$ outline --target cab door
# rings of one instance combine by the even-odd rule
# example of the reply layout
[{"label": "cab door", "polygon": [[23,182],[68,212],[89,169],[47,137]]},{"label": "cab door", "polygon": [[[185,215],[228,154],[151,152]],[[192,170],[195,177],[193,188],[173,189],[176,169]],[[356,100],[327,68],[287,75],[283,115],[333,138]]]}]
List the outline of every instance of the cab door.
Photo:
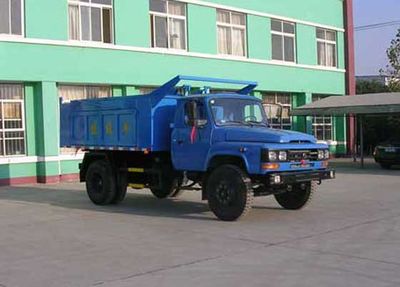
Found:
[{"label": "cab door", "polygon": [[172,159],[175,169],[179,170],[196,171],[203,171],[210,146],[211,123],[207,112],[206,101],[202,98],[195,98],[191,99],[188,99],[182,102],[179,108],[180,112],[176,118],[175,125],[172,135]]}]

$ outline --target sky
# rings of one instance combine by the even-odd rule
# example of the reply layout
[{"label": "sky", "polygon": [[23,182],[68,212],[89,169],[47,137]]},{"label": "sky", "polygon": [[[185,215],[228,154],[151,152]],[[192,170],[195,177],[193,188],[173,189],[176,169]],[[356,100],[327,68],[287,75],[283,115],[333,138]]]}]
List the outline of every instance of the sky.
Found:
[{"label": "sky", "polygon": [[[363,31],[355,31],[356,75],[379,75],[379,70],[385,67],[387,63],[386,50],[390,45],[391,40],[395,37],[397,29],[400,29],[400,23],[399,25]],[[400,21],[400,0],[354,0],[354,17],[355,27],[360,26],[385,22],[394,21]]]}]

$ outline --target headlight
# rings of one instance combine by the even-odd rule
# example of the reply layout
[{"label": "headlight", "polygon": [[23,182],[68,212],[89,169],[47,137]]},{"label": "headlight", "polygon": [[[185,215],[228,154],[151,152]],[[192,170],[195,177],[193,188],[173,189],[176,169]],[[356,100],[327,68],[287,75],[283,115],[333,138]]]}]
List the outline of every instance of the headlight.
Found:
[{"label": "headlight", "polygon": [[278,158],[277,152],[273,151],[269,151],[268,153],[268,157],[269,161],[276,161]]},{"label": "headlight", "polygon": [[324,155],[325,159],[329,159],[330,158],[330,154],[329,150],[325,150]]},{"label": "headlight", "polygon": [[318,160],[323,160],[325,158],[325,154],[324,150],[318,150]]},{"label": "headlight", "polygon": [[279,157],[279,161],[286,161],[287,159],[287,152],[285,151],[280,151],[279,154],[278,159]]}]

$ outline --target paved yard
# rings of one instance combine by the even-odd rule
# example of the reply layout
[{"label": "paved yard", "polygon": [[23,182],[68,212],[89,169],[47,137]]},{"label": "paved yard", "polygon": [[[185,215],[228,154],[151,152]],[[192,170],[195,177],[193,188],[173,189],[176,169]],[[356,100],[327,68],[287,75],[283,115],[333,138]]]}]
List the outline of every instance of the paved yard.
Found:
[{"label": "paved yard", "polygon": [[78,184],[42,185],[0,188],[0,286],[58,287],[67,286],[141,286],[269,286],[305,286],[336,286],[340,287],[363,286],[400,286],[400,170],[383,171],[369,164],[365,170],[354,169],[345,164],[340,164],[337,180],[325,183],[311,205],[305,210],[297,212],[285,211],[279,208],[272,198],[258,198],[251,214],[240,222],[228,223],[217,221],[209,211],[206,203],[199,200],[199,194],[187,192],[178,200],[157,200],[148,193],[131,192],[121,206],[97,207],[91,204],[86,196],[83,185]]}]

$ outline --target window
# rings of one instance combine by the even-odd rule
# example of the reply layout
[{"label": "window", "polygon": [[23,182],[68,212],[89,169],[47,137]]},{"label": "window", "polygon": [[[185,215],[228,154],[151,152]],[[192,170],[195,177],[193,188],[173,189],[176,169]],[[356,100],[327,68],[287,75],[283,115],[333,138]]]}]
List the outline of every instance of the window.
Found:
[{"label": "window", "polygon": [[0,34],[4,34],[21,35],[23,34],[22,29],[23,25],[22,23],[23,19],[22,17],[23,5],[22,0],[0,0]]},{"label": "window", "polygon": [[240,125],[245,126],[254,126],[252,125],[266,126],[266,120],[265,115],[262,110],[262,104],[257,100],[246,100],[230,98],[216,98],[209,101],[210,106],[215,123],[219,126],[224,126],[226,125],[231,126],[236,126]]},{"label": "window", "polygon": [[[188,126],[194,126],[195,124],[194,120],[203,120],[203,121],[207,119],[206,114],[204,102],[201,100],[195,100],[186,102],[185,107],[185,124]],[[191,105],[195,105],[195,109],[193,110]]]},{"label": "window", "polygon": [[277,20],[272,19],[271,22],[272,44],[272,59],[275,60],[291,62],[295,62],[296,57],[295,28],[295,24],[293,23]]},{"label": "window", "polygon": [[221,54],[237,56],[245,57],[247,54],[247,47],[246,24],[246,15],[244,14],[229,11],[221,10],[217,10],[217,23],[218,45],[218,53]]},{"label": "window", "polygon": [[317,41],[318,65],[332,67],[336,67],[337,63],[336,44],[337,46],[336,39],[336,32],[319,28],[318,27],[316,31],[317,37]]},{"label": "window", "polygon": [[143,86],[141,87],[137,87],[137,89],[141,95],[144,94],[149,94],[153,92],[153,91],[157,89],[156,87],[149,87]]},{"label": "window", "polygon": [[150,10],[151,32],[151,37],[152,47],[186,50],[187,43],[186,36],[186,4],[181,2],[160,0],[150,0]]},{"label": "window", "polygon": [[272,128],[291,130],[292,128],[292,120],[290,116],[291,106],[292,105],[291,100],[291,96],[288,94],[278,94],[275,93],[271,94],[267,94],[263,95],[263,103],[264,109],[267,115],[269,123]]},{"label": "window", "polygon": [[[314,116],[312,125],[313,131],[313,135],[319,140],[324,141],[328,141],[333,139],[332,124],[332,117],[330,116]],[[313,102],[316,101],[323,99],[326,96],[318,95],[313,95]]]},{"label": "window", "polygon": [[87,85],[83,86],[79,85],[63,85],[58,86],[59,95],[64,101],[68,101],[86,99],[92,99],[110,97],[112,95],[110,86],[101,86]]},{"label": "window", "polygon": [[25,133],[24,110],[24,103],[23,86],[16,84],[0,84],[0,156],[25,155]]},{"label": "window", "polygon": [[75,40],[92,41],[108,43],[113,43],[113,31],[112,0],[69,0],[69,40]]}]

